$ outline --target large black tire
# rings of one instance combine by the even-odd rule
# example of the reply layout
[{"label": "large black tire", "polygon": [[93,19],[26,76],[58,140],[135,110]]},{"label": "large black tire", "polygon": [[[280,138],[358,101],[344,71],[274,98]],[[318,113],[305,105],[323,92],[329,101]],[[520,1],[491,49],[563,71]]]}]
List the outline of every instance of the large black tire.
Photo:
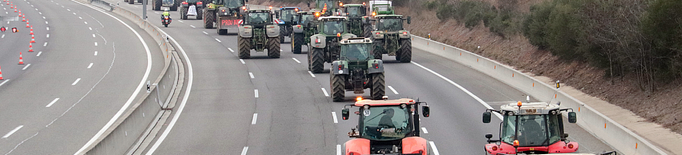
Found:
[{"label": "large black tire", "polygon": [[268,45],[268,56],[272,58],[279,58],[280,56],[280,42],[278,37],[271,37],[273,38],[268,38],[267,47]]},{"label": "large black tire", "polygon": [[372,52],[374,59],[382,59],[382,56],[384,52],[383,44],[383,40],[377,39],[378,40],[374,40],[373,45],[374,43],[374,50]]},{"label": "large black tire", "polygon": [[364,27],[364,32],[363,34],[365,38],[371,38],[372,32],[372,26],[369,24],[365,24]]},{"label": "large black tire", "polygon": [[250,39],[246,38],[238,37],[238,44],[239,42],[238,49],[239,47],[238,52],[239,58],[244,59],[250,58],[251,44]]},{"label": "large black tire", "polygon": [[227,29],[221,29],[217,28],[217,33],[220,35],[227,35]]},{"label": "large black tire", "polygon": [[345,96],[345,82],[346,76],[344,75],[339,74],[335,75],[332,72],[331,74],[330,86],[331,90],[332,98],[334,102],[339,102],[344,100]]},{"label": "large black tire", "polygon": [[154,0],[152,1],[153,5],[152,10],[159,11],[161,10],[162,2],[162,0]]},{"label": "large black tire", "polygon": [[371,91],[371,96],[372,100],[381,100],[382,98],[385,94],[385,83],[384,74],[382,73],[378,73],[376,74],[372,74],[372,85],[370,89]]},{"label": "large black tire", "polygon": [[280,43],[284,43],[285,39],[286,27],[284,26],[280,26],[280,36],[279,34]]},{"label": "large black tire", "polygon": [[197,11],[196,19],[198,20],[202,20],[203,18],[203,11],[200,11],[204,9],[202,8],[196,7],[196,13]]},{"label": "large black tire", "polygon": [[209,29],[213,28],[213,22],[215,22],[215,15],[212,11],[208,11],[208,9],[203,9],[206,10],[203,14],[204,16],[203,20],[204,22],[204,27],[205,29]]},{"label": "large black tire", "polygon": [[301,52],[301,48],[304,43],[305,35],[301,33],[295,33],[293,34],[292,35],[292,43],[291,41],[292,48],[292,52],[295,54],[300,54]]},{"label": "large black tire", "polygon": [[128,2],[128,0],[124,0],[124,2]]},{"label": "large black tire", "polygon": [[178,10],[178,6],[180,2],[179,1],[175,1],[175,3],[171,6],[169,10],[172,11],[177,11]]},{"label": "large black tire", "polygon": [[409,39],[402,39],[401,42],[401,47],[397,56],[396,57],[397,60],[403,63],[407,63],[411,62],[412,52],[411,40]]},{"label": "large black tire", "polygon": [[187,8],[183,7],[181,7],[179,12],[182,20],[187,20]]},{"label": "large black tire", "polygon": [[322,73],[324,69],[323,70],[324,64],[324,49],[318,48],[313,48],[313,49],[311,52],[311,57],[309,61],[311,64],[311,71],[314,73]]},{"label": "large black tire", "polygon": [[135,2],[135,0],[128,0],[128,4],[134,4]]}]

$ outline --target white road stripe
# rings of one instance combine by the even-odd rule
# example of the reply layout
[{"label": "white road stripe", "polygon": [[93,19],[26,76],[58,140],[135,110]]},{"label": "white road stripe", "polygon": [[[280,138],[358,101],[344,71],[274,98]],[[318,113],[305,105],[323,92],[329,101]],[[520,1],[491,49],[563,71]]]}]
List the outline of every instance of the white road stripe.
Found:
[{"label": "white road stripe", "polygon": [[35,56],[39,56],[38,57],[42,54],[42,51],[41,51]]},{"label": "white road stripe", "polygon": [[259,98],[259,96],[258,89],[254,89],[255,98]]},{"label": "white road stripe", "polygon": [[421,129],[424,134],[428,134],[428,130],[424,127],[421,127]]},{"label": "white road stripe", "polygon": [[26,70],[31,64],[27,64],[23,69],[22,67],[22,70]]},{"label": "white road stripe", "polygon": [[90,63],[88,67],[86,68],[90,69],[93,65],[95,63]]},{"label": "white road stripe", "polygon": [[95,44],[93,45],[98,46],[98,43],[96,42],[93,43]]},{"label": "white road stripe", "polygon": [[201,31],[205,34],[207,35],[209,34],[205,31]]},{"label": "white road stripe", "polygon": [[75,11],[73,14],[76,15]]},{"label": "white road stripe", "polygon": [[220,42],[222,41],[217,38],[214,39],[218,42]]},{"label": "white road stripe", "polygon": [[282,48],[281,50],[280,48],[280,52],[283,52]]},{"label": "white road stripe", "polygon": [[252,72],[249,72],[249,75],[251,79],[255,78]]},{"label": "white road stripe", "polygon": [[329,97],[329,95],[326,90],[325,88],[321,88],[324,93],[325,96],[328,97]]},{"label": "white road stripe", "polygon": [[79,16],[78,18],[82,20],[82,17]]},{"label": "white road stripe", "polygon": [[433,155],[439,155],[439,153],[437,147],[436,147],[434,142],[433,141],[429,141],[430,144],[433,151],[432,150]]},{"label": "white road stripe", "polygon": [[49,27],[45,27],[47,28],[45,29],[49,31],[50,30]]},{"label": "white road stripe", "polygon": [[20,129],[23,128],[23,125],[21,125],[12,130],[1,138],[5,139],[7,138]]},{"label": "white road stripe", "polygon": [[332,114],[334,123],[338,123],[338,120],[335,112],[331,112]]},{"label": "white road stripe", "polygon": [[42,12],[39,12],[40,15],[42,15]]},{"label": "white road stripe", "polygon": [[48,24],[48,21],[45,21],[45,24]]},{"label": "white road stripe", "polygon": [[70,12],[72,10],[68,9],[66,10]]},{"label": "white road stripe", "polygon": [[251,124],[254,125],[256,124],[257,120],[257,118],[258,114],[256,113],[253,114],[253,115]]},{"label": "white road stripe", "polygon": [[49,38],[50,35],[48,34],[47,33],[46,38]]},{"label": "white road stripe", "polygon": [[0,82],[0,86],[1,86],[8,82],[10,79],[8,79],[4,80],[1,84]]},{"label": "white road stripe", "polygon": [[234,53],[234,52],[235,51],[230,48],[227,49],[231,52]]},{"label": "white road stripe", "polygon": [[248,150],[248,146],[245,146],[242,151],[241,155],[246,155]]},{"label": "white road stripe", "polygon": [[84,24],[88,24],[85,20],[84,23]]},{"label": "white road stripe", "polygon": [[98,55],[98,51],[95,51],[94,54],[94,56],[97,56]]},{"label": "white road stripe", "polygon": [[77,78],[72,84],[72,85],[76,85],[81,79],[82,78]]},{"label": "white road stripe", "polygon": [[5,36],[5,34],[3,34],[1,38],[4,38]]},{"label": "white road stripe", "polygon": [[179,22],[184,23],[182,20],[179,20]]},{"label": "white road stripe", "polygon": [[97,36],[94,34],[92,34],[92,37],[95,38]]},{"label": "white road stripe", "polygon": [[46,106],[46,107],[50,107],[60,99],[61,98],[56,98],[47,105]]},{"label": "white road stripe", "polygon": [[44,16],[41,18],[46,19]]},{"label": "white road stripe", "polygon": [[341,145],[338,145],[337,143],[336,148],[336,155],[341,155]]},{"label": "white road stripe", "polygon": [[45,41],[44,46],[47,46],[48,42],[46,42]]},{"label": "white road stripe", "polygon": [[92,30],[91,26],[90,28],[89,26],[89,30]]},{"label": "white road stripe", "polygon": [[314,78],[317,77],[310,71],[307,72]]},{"label": "white road stripe", "polygon": [[193,25],[190,25],[190,27],[195,28],[197,28]]},{"label": "white road stripe", "polygon": [[398,94],[399,94],[392,86],[388,86],[388,87],[393,93],[397,95]]},{"label": "white road stripe", "polygon": [[295,58],[291,58],[298,63],[302,63],[300,61]]},{"label": "white road stripe", "polygon": [[242,64],[244,64],[246,63],[242,60],[244,59],[239,59]]}]

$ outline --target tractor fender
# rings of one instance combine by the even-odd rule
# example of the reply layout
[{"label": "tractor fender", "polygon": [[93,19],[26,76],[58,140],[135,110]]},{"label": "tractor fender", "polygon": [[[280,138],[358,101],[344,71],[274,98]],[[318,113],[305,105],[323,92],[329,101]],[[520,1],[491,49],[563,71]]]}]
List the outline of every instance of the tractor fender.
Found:
[{"label": "tractor fender", "polygon": [[304,33],[303,30],[303,26],[301,25],[294,25],[292,26],[293,30],[293,33]]},{"label": "tractor fender", "polygon": [[345,155],[354,154],[362,155],[369,154],[370,154],[370,142],[368,139],[360,138],[354,138],[356,139],[352,139],[344,143],[345,151]]},{"label": "tractor fender", "polygon": [[411,37],[410,32],[406,30],[403,30],[399,31],[399,37],[402,39],[407,39]]},{"label": "tractor fender", "polygon": [[375,39],[383,39],[384,37],[384,32],[380,31],[372,31],[372,38]]},{"label": "tractor fender", "polygon": [[428,153],[427,140],[421,137],[408,137],[403,139],[402,140],[402,154],[418,154],[425,155]]},{"label": "tractor fender", "polygon": [[[311,43],[310,44],[315,48],[325,48],[326,44],[326,37],[322,35],[316,35],[318,34],[311,36],[310,39]],[[319,42],[317,41],[319,38]]]},{"label": "tractor fender", "polygon": [[266,28],[266,33],[268,37],[279,37],[280,33],[280,29],[278,25],[267,25]]},{"label": "tractor fender", "polygon": [[[342,61],[336,60],[338,61],[333,61],[332,64],[331,68],[332,74],[336,75],[341,74],[345,75],[349,74],[348,63],[347,61]],[[339,67],[339,66],[342,66],[340,70]]]},{"label": "tractor fender", "polygon": [[245,26],[240,26],[238,27],[239,31],[239,36],[243,38],[251,38],[253,35],[253,27],[249,25],[243,25]]},{"label": "tractor fender", "polygon": [[384,73],[383,61],[378,59],[368,60],[368,72],[369,74],[378,73]]}]

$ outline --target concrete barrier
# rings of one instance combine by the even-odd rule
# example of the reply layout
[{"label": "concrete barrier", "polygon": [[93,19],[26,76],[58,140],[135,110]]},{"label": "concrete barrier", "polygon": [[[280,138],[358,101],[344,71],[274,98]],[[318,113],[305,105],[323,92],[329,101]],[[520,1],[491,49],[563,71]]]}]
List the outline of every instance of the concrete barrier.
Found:
[{"label": "concrete barrier", "polygon": [[555,86],[550,86],[540,81],[518,71],[510,67],[468,51],[425,38],[413,35],[413,48],[420,49],[460,63],[480,72],[488,75],[517,89],[539,100],[556,102],[560,101],[562,107],[571,108],[577,113],[578,125],[608,144],[613,147],[619,152],[629,155],[641,155],[668,154],[649,142],[645,139],[636,134],[585,104],[561,91],[556,91]]}]

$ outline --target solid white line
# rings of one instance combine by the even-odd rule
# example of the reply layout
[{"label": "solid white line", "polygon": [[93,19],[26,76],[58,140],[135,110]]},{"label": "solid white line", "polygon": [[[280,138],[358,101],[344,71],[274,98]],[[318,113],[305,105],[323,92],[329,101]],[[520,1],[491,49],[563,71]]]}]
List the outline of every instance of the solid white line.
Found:
[{"label": "solid white line", "polygon": [[[469,91],[465,88],[456,83],[449,79],[434,71],[419,64],[415,62],[410,62],[413,64],[435,75],[439,77],[449,83],[455,86],[476,100],[481,104],[488,109],[493,109],[493,108],[481,99]],[[501,121],[502,119],[502,115],[498,113],[494,113]]]},{"label": "solid white line", "polygon": [[50,107],[60,99],[61,98],[56,98],[47,105],[46,106],[46,107]]},{"label": "solid white line", "polygon": [[205,31],[201,31],[205,34],[207,35],[209,34]]},{"label": "solid white line", "polygon": [[332,114],[334,123],[338,123],[338,120],[335,112],[331,112]]},{"label": "solid white line", "polygon": [[336,155],[341,155],[341,145],[337,144],[336,147]]},{"label": "solid white line", "polygon": [[244,64],[246,63],[242,60],[244,59],[239,59],[242,64]]},{"label": "solid white line", "polygon": [[92,30],[91,26],[90,28],[89,26],[89,30]]},{"label": "solid white line", "polygon": [[252,80],[254,77],[253,73],[251,72],[249,72],[249,75]]},{"label": "solid white line", "polygon": [[95,63],[90,63],[88,67],[86,68],[90,69],[93,65]]},{"label": "solid white line", "polygon": [[439,152],[436,146],[435,147],[435,143],[433,141],[429,141],[430,144],[433,151],[431,152],[435,154],[432,155],[439,155]]},{"label": "solid white line", "polygon": [[235,52],[230,48],[228,48],[229,51],[233,53]]},{"label": "solid white line", "polygon": [[72,85],[76,85],[81,79],[82,78],[77,78],[72,84]]},{"label": "solid white line", "polygon": [[31,64],[27,64],[22,70],[26,70]]},{"label": "solid white line", "polygon": [[92,34],[93,38],[95,38],[97,36],[94,34]]},{"label": "solid white line", "polygon": [[326,90],[325,88],[321,88],[324,93],[325,96],[328,97],[329,97],[329,95]]},{"label": "solid white line", "polygon": [[98,55],[98,51],[95,51],[94,54],[94,56],[97,56]]},{"label": "solid white line", "polygon": [[195,26],[191,25],[190,26],[190,27],[195,28]]},{"label": "solid white line", "polygon": [[45,41],[44,46],[47,46],[48,42],[46,42]]},{"label": "solid white line", "polygon": [[258,89],[254,89],[255,98],[259,98],[259,96]]},{"label": "solid white line", "polygon": [[258,114],[256,113],[253,114],[253,115],[251,124],[254,125],[256,124],[257,120],[257,118]]},{"label": "solid white line", "polygon": [[424,127],[421,127],[421,129],[424,134],[428,134],[428,130]]},{"label": "solid white line", "polygon": [[214,39],[218,42],[220,42],[222,41],[217,38]]},{"label": "solid white line", "polygon": [[4,80],[1,84],[0,82],[0,86],[1,86],[8,82],[10,79],[8,79]]},{"label": "solid white line", "polygon": [[248,150],[248,146],[245,146],[242,151],[241,155],[246,155]]},{"label": "solid white line", "polygon": [[[85,154],[83,151],[91,145],[98,139],[102,136],[105,131],[110,128],[113,123],[117,120],[130,105],[137,96],[140,91],[145,84],[150,73],[152,64],[151,60],[151,53],[149,48],[145,41],[140,34],[127,24],[121,20],[114,16],[101,10],[74,0],[71,1],[89,7],[102,13],[118,21],[122,24],[126,26],[129,30],[133,32],[145,48],[147,60],[147,64],[145,73],[140,82],[135,90],[131,95],[131,96],[116,114],[97,132],[95,136],[94,136],[82,147],[74,154]],[[192,74],[191,72],[192,70],[190,66],[189,71],[190,71],[189,75],[188,92],[191,88],[192,82]],[[187,92],[186,95],[189,95]]]},{"label": "solid white line", "polygon": [[5,139],[7,138],[20,129],[23,128],[23,125],[21,125],[12,130],[1,138]]},{"label": "solid white line", "polygon": [[96,42],[93,43],[95,44],[93,45],[98,46],[98,43]]},{"label": "solid white line", "polygon": [[388,86],[388,87],[393,93],[397,95],[398,94],[399,94],[392,86]]},{"label": "solid white line", "polygon": [[307,72],[314,78],[317,77],[310,71]]},{"label": "solid white line", "polygon": [[39,56],[38,57],[42,54],[42,51],[41,51],[35,56]]},{"label": "solid white line", "polygon": [[298,63],[302,63],[300,61],[295,58],[291,58]]}]

